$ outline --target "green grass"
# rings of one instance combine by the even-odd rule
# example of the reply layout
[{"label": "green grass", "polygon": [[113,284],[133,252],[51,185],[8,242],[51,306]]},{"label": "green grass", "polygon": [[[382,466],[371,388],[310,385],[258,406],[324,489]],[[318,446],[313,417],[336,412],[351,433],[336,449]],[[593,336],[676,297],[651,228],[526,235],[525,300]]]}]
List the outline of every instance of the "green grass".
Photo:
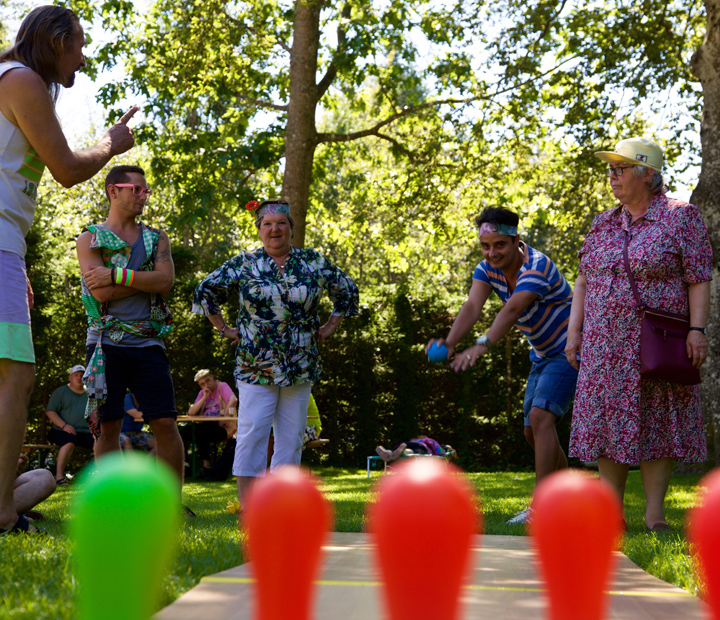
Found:
[{"label": "green grass", "polygon": [[[0,538],[0,619],[69,620],[75,618],[75,598],[77,586],[72,574],[72,545],[67,536],[68,507],[75,488],[61,488],[40,507],[48,519],[41,524],[48,536],[7,536]],[[189,483],[185,485],[184,500],[198,515],[196,519],[185,521],[181,527],[178,556],[163,585],[158,606],[163,607],[197,584],[202,577],[236,566],[242,562],[235,517],[225,512],[226,503],[236,497],[236,485],[233,481],[224,483]],[[674,533],[658,535],[645,533],[643,517],[644,501],[639,472],[631,472],[628,481],[625,510],[629,528],[622,551],[634,562],[657,577],[697,594],[698,589],[683,533],[685,512],[693,505],[695,488],[701,476],[673,476],[667,500],[667,519]],[[479,491],[483,507],[485,534],[525,535],[524,526],[507,526],[505,521],[527,506],[534,483],[534,473],[469,473],[469,478]],[[322,478],[324,491],[334,506],[336,532],[362,532],[365,525],[365,508],[380,474],[376,473],[368,480],[364,471],[325,468],[315,470]],[[144,538],[141,524],[128,524],[128,539],[133,544],[153,544]]]}]

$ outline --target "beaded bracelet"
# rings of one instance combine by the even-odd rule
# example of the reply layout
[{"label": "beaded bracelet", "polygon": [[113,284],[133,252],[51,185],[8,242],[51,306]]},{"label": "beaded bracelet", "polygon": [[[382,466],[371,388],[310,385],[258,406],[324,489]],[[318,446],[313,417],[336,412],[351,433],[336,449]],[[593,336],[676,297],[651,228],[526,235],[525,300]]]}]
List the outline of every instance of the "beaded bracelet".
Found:
[{"label": "beaded bracelet", "polygon": [[132,285],[134,278],[135,271],[123,268],[121,269],[115,269],[115,283],[118,284],[129,287]]}]

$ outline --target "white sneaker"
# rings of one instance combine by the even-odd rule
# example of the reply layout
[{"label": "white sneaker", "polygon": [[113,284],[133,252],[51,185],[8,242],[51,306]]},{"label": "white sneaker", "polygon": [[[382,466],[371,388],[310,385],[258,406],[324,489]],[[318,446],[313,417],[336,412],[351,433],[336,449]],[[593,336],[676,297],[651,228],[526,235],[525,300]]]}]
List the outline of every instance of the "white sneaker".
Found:
[{"label": "white sneaker", "polygon": [[528,507],[507,521],[506,524],[510,525],[517,524],[525,524],[529,522],[532,518],[532,508]]}]

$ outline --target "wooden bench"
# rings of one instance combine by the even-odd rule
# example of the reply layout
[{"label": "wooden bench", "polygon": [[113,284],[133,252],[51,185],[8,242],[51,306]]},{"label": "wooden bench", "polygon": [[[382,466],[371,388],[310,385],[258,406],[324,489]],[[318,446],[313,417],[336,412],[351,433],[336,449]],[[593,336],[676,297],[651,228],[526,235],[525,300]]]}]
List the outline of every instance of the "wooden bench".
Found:
[{"label": "wooden bench", "polygon": [[[38,464],[38,468],[45,468],[45,463],[48,451],[58,451],[61,446],[47,443],[47,431],[48,419],[44,412],[42,413],[39,422],[39,430],[38,437],[41,443],[32,443],[24,444],[21,449],[23,453],[28,454],[36,451],[40,452]],[[48,399],[46,394],[45,402],[45,406],[47,405]]]},{"label": "wooden bench", "polygon": [[309,448],[313,449],[314,448],[320,448],[330,443],[330,439],[318,439],[316,440],[312,440],[308,442],[304,445],[304,449]]},{"label": "wooden bench", "polygon": [[27,453],[37,450],[59,450],[60,446],[53,444],[24,444],[22,447],[22,452]]},{"label": "wooden bench", "polygon": [[37,468],[44,469],[46,466],[46,462],[48,451],[59,451],[60,446],[53,444],[24,444],[21,449],[22,453],[29,454],[36,451],[39,452]]}]

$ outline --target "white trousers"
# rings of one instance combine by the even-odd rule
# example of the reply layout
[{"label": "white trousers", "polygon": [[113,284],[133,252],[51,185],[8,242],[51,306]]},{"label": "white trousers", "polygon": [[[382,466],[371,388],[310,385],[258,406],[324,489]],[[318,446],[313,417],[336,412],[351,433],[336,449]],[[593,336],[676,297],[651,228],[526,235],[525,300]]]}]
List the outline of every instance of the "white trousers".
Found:
[{"label": "white trousers", "polygon": [[271,426],[274,434],[274,451],[271,463],[271,471],[283,464],[300,465],[303,445],[303,436],[307,421],[307,410],[312,387],[311,382],[286,387],[251,384],[238,381],[238,421],[237,442],[232,472],[234,476],[255,477],[264,475],[266,469],[268,444]]}]

